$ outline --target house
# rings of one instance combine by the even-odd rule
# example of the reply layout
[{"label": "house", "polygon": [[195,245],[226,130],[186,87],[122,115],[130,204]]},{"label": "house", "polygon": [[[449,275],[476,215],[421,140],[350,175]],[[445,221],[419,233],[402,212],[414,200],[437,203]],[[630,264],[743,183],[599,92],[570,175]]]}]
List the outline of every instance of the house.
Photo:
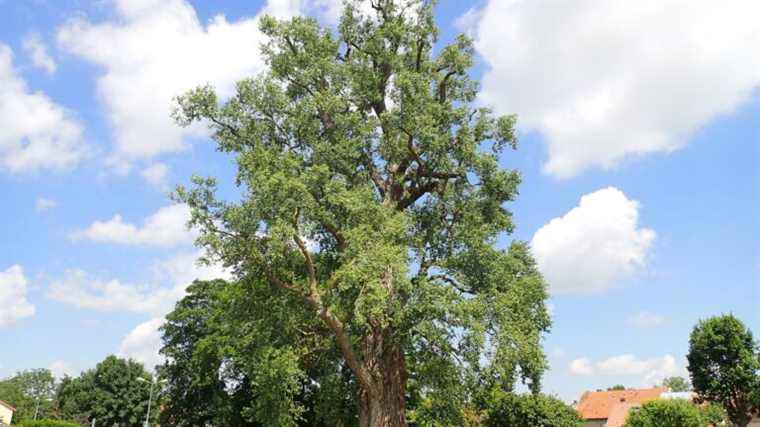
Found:
[{"label": "house", "polygon": [[0,400],[0,426],[10,426],[12,419],[14,413],[16,409],[12,406],[4,401]]},{"label": "house", "polygon": [[638,407],[651,400],[659,399],[668,389],[664,387],[655,388],[618,390],[587,392],[583,394],[576,408],[584,420],[587,427],[619,427],[623,426],[631,408]]}]

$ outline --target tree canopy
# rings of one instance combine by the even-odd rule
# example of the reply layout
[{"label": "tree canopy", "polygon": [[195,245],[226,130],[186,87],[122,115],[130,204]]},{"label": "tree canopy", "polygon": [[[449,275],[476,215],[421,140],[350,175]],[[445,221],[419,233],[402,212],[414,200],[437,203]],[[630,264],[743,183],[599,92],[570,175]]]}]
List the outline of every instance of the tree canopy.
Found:
[{"label": "tree canopy", "polygon": [[[248,373],[280,395],[277,400],[261,399],[260,413],[281,413],[295,421],[306,410],[295,398],[309,357],[321,356],[340,386],[355,390],[361,425],[404,425],[408,390],[450,407],[445,413],[458,413],[474,387],[510,390],[521,381],[537,392],[547,363],[540,343],[551,322],[545,306],[546,286],[525,242],[505,240],[515,226],[506,204],[517,198],[520,173],[500,167],[506,148],[516,148],[515,116],[495,116],[488,108],[472,106],[479,87],[467,74],[473,63],[472,41],[464,35],[439,48],[431,1],[370,0],[371,14],[361,14],[353,1],[348,3],[336,32],[320,27],[314,19],[298,17],[286,22],[264,17],[260,27],[270,40],[261,48],[269,72],[239,82],[232,98],[221,101],[211,87],[200,87],[179,98],[175,117],[183,126],[199,120],[208,123],[220,150],[234,154],[242,199],[234,201],[217,198],[215,178],[194,178],[195,187],[178,189],[174,197],[192,207],[191,225],[201,230],[197,243],[206,249],[207,258],[231,267],[267,311],[247,314],[258,320],[247,337],[258,361]],[[302,331],[295,337],[288,336],[289,329]],[[287,319],[282,327],[273,321]]]},{"label": "tree canopy", "polygon": [[[151,376],[138,361],[119,359],[115,356],[109,356],[92,369],[84,372],[76,378],[64,377],[58,389],[56,399],[60,418],[86,423],[96,419],[97,425],[107,426],[122,425],[139,425],[144,421],[147,409]],[[153,411],[150,422],[156,422],[158,411]],[[141,383],[138,378],[147,380]]]},{"label": "tree canopy", "polygon": [[760,414],[760,400],[758,394],[760,387],[760,352],[751,332],[739,319],[730,314],[710,318],[700,321],[693,330],[690,336],[687,358],[689,371],[693,388],[702,400],[721,404],[726,410],[732,422],[741,426],[747,425],[754,414]]},{"label": "tree canopy", "polygon": [[[356,417],[356,405],[347,372],[339,365],[334,346],[310,330],[304,319],[293,319],[288,305],[301,303],[296,299],[280,306],[268,305],[271,300],[270,292],[280,290],[266,286],[253,286],[249,283],[216,281],[196,282],[187,288],[188,293],[167,317],[167,321],[162,330],[164,345],[161,351],[167,358],[160,370],[162,376],[168,380],[162,424],[179,426],[212,425],[262,425],[285,424],[298,420],[301,425],[334,425],[340,421],[349,426]],[[270,337],[268,345],[260,347],[262,333]],[[311,318],[312,328],[319,327],[318,321]],[[295,354],[306,354],[304,358],[295,358]],[[279,363],[272,363],[274,358],[280,358]],[[301,374],[293,375],[292,368]]]},{"label": "tree canopy", "polygon": [[664,399],[662,400],[655,400],[645,403],[641,408],[631,408],[625,424],[626,427],[702,427],[707,426],[709,422],[714,422],[721,419],[720,414],[720,409],[712,406],[707,409],[702,409],[688,400],[682,399]]},{"label": "tree canopy", "polygon": [[576,427],[584,425],[577,411],[557,398],[540,394],[532,395],[521,395],[496,391],[486,402],[484,425],[496,427],[504,426],[517,427]]},{"label": "tree canopy", "polygon": [[690,390],[691,386],[688,380],[682,377],[678,376],[672,376],[664,379],[662,385],[667,388],[674,392],[686,392]]}]

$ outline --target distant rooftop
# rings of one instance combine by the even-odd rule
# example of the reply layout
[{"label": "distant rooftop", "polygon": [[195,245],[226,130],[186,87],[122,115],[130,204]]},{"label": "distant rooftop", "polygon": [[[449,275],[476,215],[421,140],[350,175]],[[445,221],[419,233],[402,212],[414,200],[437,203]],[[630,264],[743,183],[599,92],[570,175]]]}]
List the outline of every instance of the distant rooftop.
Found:
[{"label": "distant rooftop", "polygon": [[[628,409],[633,406],[639,406],[647,402],[658,398],[669,389],[663,387],[656,388],[617,390],[589,392],[584,393],[576,408],[580,414],[582,418],[587,420],[608,419],[615,412],[619,412],[623,409]],[[620,410],[615,408],[621,406]]]}]

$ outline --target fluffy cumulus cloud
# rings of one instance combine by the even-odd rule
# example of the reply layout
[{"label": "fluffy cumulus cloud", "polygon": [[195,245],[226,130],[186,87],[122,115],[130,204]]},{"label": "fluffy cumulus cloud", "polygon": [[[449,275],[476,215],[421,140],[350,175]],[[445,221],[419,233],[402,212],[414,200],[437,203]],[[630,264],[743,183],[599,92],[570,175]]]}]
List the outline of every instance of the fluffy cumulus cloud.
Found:
[{"label": "fluffy cumulus cloud", "polygon": [[489,0],[484,8],[470,13],[461,23],[477,25],[471,30],[476,40],[476,48],[489,66],[483,78],[483,101],[503,113],[519,113],[523,128],[539,131],[547,139],[549,156],[544,171],[561,178],[571,177],[589,168],[611,168],[626,158],[676,150],[686,144],[691,134],[717,116],[731,112],[747,100],[760,82],[760,1],[740,0],[724,3],[707,0],[646,0],[629,2],[584,0],[574,1],[542,0]]},{"label": "fluffy cumulus cloud", "polygon": [[52,281],[47,292],[48,298],[80,308],[109,312],[129,312],[149,314],[155,316],[162,316],[172,309],[176,301],[184,296],[187,286],[194,280],[227,279],[231,278],[230,272],[217,265],[199,265],[196,261],[201,253],[194,252],[180,254],[159,262],[154,267],[154,283],[146,284],[138,284],[128,283],[115,279],[103,281],[93,277],[81,269],[70,269],[62,278]]},{"label": "fluffy cumulus cloud", "polygon": [[[230,96],[237,81],[261,71],[264,65],[257,48],[265,39],[258,29],[258,16],[231,22],[222,15],[217,15],[205,25],[201,23],[193,6],[185,0],[111,0],[117,17],[107,22],[92,22],[84,18],[78,18],[63,25],[58,31],[57,39],[63,49],[101,68],[102,73],[97,80],[97,88],[113,127],[115,148],[110,159],[115,166],[124,169],[136,159],[146,159],[164,153],[176,152],[185,148],[183,137],[203,135],[206,131],[204,126],[181,128],[174,123],[170,116],[174,97],[201,84],[209,83],[217,88],[222,96]],[[261,12],[280,17],[288,17],[298,12],[299,0],[270,0]]]},{"label": "fluffy cumulus cloud", "polygon": [[162,343],[159,329],[164,323],[164,318],[155,318],[140,324],[127,334],[121,341],[117,354],[121,357],[134,359],[144,364],[147,369],[151,370],[157,365],[163,363],[163,358],[158,352]]},{"label": "fluffy cumulus cloud", "polygon": [[38,34],[32,34],[26,37],[23,43],[24,50],[30,57],[35,66],[45,71],[49,74],[53,74],[56,70],[57,66],[53,58],[49,54],[45,45]]},{"label": "fluffy cumulus cloud", "polygon": [[646,311],[641,311],[627,318],[627,323],[632,326],[640,328],[650,328],[660,326],[664,324],[667,320],[665,316],[663,315]]},{"label": "fluffy cumulus cloud", "polygon": [[572,293],[597,293],[604,292],[643,268],[655,237],[653,230],[639,226],[639,202],[630,199],[620,190],[610,187],[582,196],[579,204],[562,216],[551,220],[534,234],[531,245],[540,269],[547,280],[553,294]]},{"label": "fluffy cumulus cloud", "polygon": [[31,172],[43,169],[67,169],[78,163],[86,155],[86,148],[82,139],[83,129],[79,122],[65,109],[53,101],[42,92],[32,92],[13,66],[13,53],[9,47],[0,42],[0,169],[15,173]]},{"label": "fluffy cumulus cloud", "polygon": [[643,359],[631,354],[615,356],[592,363],[588,358],[581,358],[571,361],[569,368],[570,373],[576,375],[596,375],[621,377],[623,376],[640,378],[642,384],[651,386],[660,383],[666,377],[684,374],[684,368],[680,367],[672,355]]},{"label": "fluffy cumulus cloud", "polygon": [[28,286],[28,282],[21,266],[14,265],[0,272],[0,328],[11,326],[20,320],[35,315],[35,306],[30,303],[27,298]]},{"label": "fluffy cumulus cloud", "polygon": [[94,242],[131,245],[161,246],[166,247],[190,243],[194,240],[195,233],[187,228],[187,223],[190,218],[190,210],[185,204],[173,204],[159,209],[144,220],[142,225],[137,225],[124,221],[121,215],[117,214],[108,220],[94,222],[85,229],[71,233],[70,238],[75,241],[86,240]]}]

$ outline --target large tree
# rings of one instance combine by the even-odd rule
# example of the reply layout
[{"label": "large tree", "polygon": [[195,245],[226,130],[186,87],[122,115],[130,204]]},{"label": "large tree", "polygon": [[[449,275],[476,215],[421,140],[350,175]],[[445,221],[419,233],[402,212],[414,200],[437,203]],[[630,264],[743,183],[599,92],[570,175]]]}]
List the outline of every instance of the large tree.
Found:
[{"label": "large tree", "polygon": [[739,319],[730,314],[701,320],[695,327],[690,336],[690,346],[687,360],[693,388],[701,400],[718,403],[723,406],[732,422],[740,426],[746,426],[754,414],[760,414],[760,402],[757,397],[760,389],[760,352],[751,332]]},{"label": "large tree", "polygon": [[[211,87],[201,87],[179,98],[176,117],[183,126],[199,120],[208,122],[219,148],[235,155],[242,200],[226,201],[216,197],[216,180],[196,178],[194,188],[179,188],[175,197],[192,208],[191,224],[202,231],[197,243],[207,248],[208,258],[220,260],[246,282],[278,289],[268,295],[270,307],[285,307],[312,332],[332,343],[340,366],[348,370],[356,387],[360,425],[406,425],[407,387],[456,411],[471,386],[510,390],[521,380],[537,392],[546,363],[540,339],[551,323],[545,307],[546,286],[524,241],[502,244],[515,227],[505,204],[517,198],[520,173],[499,167],[504,150],[516,147],[515,116],[495,117],[488,108],[472,107],[479,86],[467,76],[473,61],[472,40],[460,35],[449,45],[436,47],[437,34],[431,1],[370,0],[370,15],[362,15],[353,3],[348,3],[336,32],[321,28],[314,19],[298,17],[286,22],[263,18],[260,27],[270,40],[261,50],[269,69],[264,75],[238,82],[236,94],[222,103]],[[306,357],[276,346],[280,357]],[[257,369],[282,360],[270,355]],[[272,347],[268,334],[262,334],[260,345]]]},{"label": "large tree", "polygon": [[[76,378],[66,377],[62,380],[57,392],[56,399],[60,418],[88,423],[95,419],[97,425],[110,426],[134,426],[142,424],[146,416],[150,389],[151,375],[146,372],[141,364],[132,360],[121,359],[114,356],[109,356],[92,369],[84,372]],[[151,423],[156,421],[158,410],[151,413]]]}]

